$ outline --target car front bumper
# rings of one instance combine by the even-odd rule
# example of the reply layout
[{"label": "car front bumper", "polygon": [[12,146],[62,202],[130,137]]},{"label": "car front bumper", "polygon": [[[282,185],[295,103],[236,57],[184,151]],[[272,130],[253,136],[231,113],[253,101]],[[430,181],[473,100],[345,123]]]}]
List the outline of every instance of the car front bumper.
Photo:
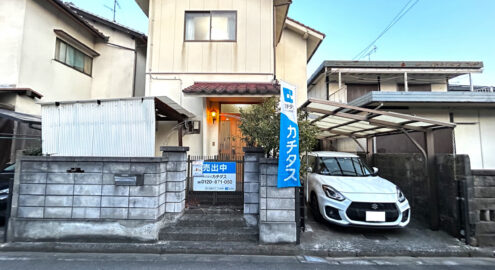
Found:
[{"label": "car front bumper", "polygon": [[[371,227],[380,228],[403,228],[409,224],[411,217],[411,210],[407,199],[401,203],[397,201],[384,203],[382,202],[354,202],[348,199],[342,201],[338,201],[331,199],[324,195],[320,195],[318,198],[319,210],[324,219],[328,221],[339,225],[346,226]],[[374,222],[366,221],[364,217],[366,211],[375,212],[386,212],[386,222]],[[362,206],[368,204],[370,205],[374,203],[384,207],[388,207],[387,210],[379,209],[377,210],[360,208],[353,207],[357,204]],[[351,214],[352,218],[347,215]],[[350,208],[352,203],[354,205]]]}]

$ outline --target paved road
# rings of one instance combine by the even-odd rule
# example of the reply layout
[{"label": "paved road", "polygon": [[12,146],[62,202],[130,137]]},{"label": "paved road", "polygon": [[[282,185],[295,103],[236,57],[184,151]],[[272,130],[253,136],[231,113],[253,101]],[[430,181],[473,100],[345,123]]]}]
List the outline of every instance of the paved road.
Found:
[{"label": "paved road", "polygon": [[31,270],[40,269],[54,270],[61,269],[69,269],[73,270],[84,269],[113,269],[117,270],[128,269],[231,269],[239,270],[268,269],[343,269],[347,270],[360,269],[399,269],[403,270],[414,269],[450,269],[468,270],[473,269],[495,269],[495,259],[487,258],[415,258],[405,257],[383,258],[341,258],[297,257],[251,256],[198,255],[151,255],[129,254],[67,254],[45,253],[0,253],[0,269],[27,269]]}]

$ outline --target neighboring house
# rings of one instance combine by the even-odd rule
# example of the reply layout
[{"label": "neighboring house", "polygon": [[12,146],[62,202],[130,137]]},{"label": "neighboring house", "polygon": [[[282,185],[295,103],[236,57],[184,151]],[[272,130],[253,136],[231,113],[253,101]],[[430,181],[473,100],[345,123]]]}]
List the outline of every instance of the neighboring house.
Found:
[{"label": "neighboring house", "polygon": [[[57,0],[1,0],[0,5],[0,32],[2,36],[0,46],[0,111],[0,131],[4,136],[1,140],[0,167],[7,162],[14,161],[16,150],[38,145],[40,137],[39,125],[33,130],[33,122],[40,122],[41,109],[40,102],[132,97],[144,95],[145,84],[144,79],[147,38],[144,34],[99,17]],[[31,119],[21,113],[33,115]]]},{"label": "neighboring house", "polygon": [[[196,120],[201,121],[201,133],[184,137],[183,144],[190,147],[191,155],[242,155],[242,135],[238,127],[240,109],[262,101],[265,97],[280,95],[278,80],[283,80],[297,87],[297,101],[300,105],[307,99],[306,70],[307,63],[324,38],[324,34],[286,17],[291,1],[287,0],[256,0],[226,1],[220,0],[198,1],[166,0],[158,1],[136,0],[150,20],[146,81],[146,96],[167,96],[194,114]],[[156,137],[156,148],[166,145],[177,145],[177,123],[163,122],[158,125]]]},{"label": "neighboring house", "polygon": [[[457,124],[454,135],[448,132],[442,131],[435,132],[436,152],[448,153],[467,154],[471,157],[472,169],[495,169],[495,143],[491,138],[494,131],[495,121],[495,94],[488,88],[484,87],[480,88],[468,86],[460,87],[463,91],[458,91],[459,87],[450,86],[448,80],[463,75],[482,72],[483,62],[446,62],[360,61],[325,61],[308,81],[308,97],[323,99],[345,103],[356,106],[381,109],[416,115],[446,122],[453,122]],[[407,143],[404,135],[378,137],[375,141],[375,151],[396,153],[403,152],[416,152],[414,145]],[[324,143],[324,147],[345,151],[360,151],[352,140],[341,140],[329,145]],[[412,135],[422,143],[424,139],[420,133]]]},{"label": "neighboring house", "polygon": [[[144,60],[146,53],[146,36],[140,33],[68,5],[59,0],[2,0],[0,4],[0,31],[2,35],[0,63],[0,99],[6,93],[13,93],[22,88],[39,94],[33,101],[43,96],[42,101],[58,101],[126,97],[144,94]],[[39,115],[41,107],[30,100],[26,105],[19,98],[13,103],[6,104],[13,106],[15,111]]]}]

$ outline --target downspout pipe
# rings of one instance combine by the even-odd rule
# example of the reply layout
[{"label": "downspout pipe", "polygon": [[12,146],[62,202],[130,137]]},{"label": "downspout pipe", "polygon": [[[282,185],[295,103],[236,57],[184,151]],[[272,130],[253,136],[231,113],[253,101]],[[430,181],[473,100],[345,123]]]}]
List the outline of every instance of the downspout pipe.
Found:
[{"label": "downspout pipe", "polygon": [[330,91],[329,83],[330,85],[330,80],[328,72],[328,68],[326,66],[325,69],[325,78],[326,94],[326,100],[330,101],[329,100],[330,96],[329,89]]}]

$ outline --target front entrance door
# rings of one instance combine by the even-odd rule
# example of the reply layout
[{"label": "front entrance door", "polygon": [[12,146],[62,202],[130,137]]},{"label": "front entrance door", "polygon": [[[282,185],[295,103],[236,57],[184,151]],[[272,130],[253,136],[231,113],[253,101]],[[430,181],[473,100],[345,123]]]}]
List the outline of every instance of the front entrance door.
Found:
[{"label": "front entrance door", "polygon": [[220,117],[219,143],[219,155],[223,157],[235,157],[242,156],[243,152],[242,148],[246,145],[242,138],[242,133],[239,127],[240,118],[240,114],[221,114]]}]

